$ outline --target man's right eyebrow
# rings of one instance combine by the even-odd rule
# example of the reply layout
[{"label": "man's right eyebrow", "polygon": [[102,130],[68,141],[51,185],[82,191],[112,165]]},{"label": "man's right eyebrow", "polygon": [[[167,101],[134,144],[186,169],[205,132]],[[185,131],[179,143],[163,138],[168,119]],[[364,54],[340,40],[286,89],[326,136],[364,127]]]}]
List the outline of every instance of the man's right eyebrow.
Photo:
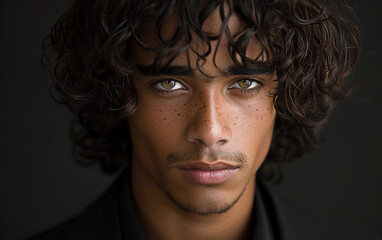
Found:
[{"label": "man's right eyebrow", "polygon": [[225,72],[226,75],[270,75],[274,73],[275,69],[275,65],[271,63],[266,63],[268,64],[262,64],[259,66],[252,68],[247,68],[243,66],[233,66],[229,67],[228,71]]},{"label": "man's right eyebrow", "polygon": [[170,66],[162,67],[158,69],[156,69],[150,66],[138,65],[136,65],[137,69],[142,75],[149,76],[158,76],[162,75],[169,76],[192,76],[193,74],[192,70],[189,69],[189,67],[183,66]]}]

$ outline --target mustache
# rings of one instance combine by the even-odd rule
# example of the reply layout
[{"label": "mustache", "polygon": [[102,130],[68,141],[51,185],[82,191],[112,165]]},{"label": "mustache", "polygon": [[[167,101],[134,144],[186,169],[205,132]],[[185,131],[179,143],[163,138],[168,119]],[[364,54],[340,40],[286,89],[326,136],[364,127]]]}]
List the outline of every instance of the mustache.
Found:
[{"label": "mustache", "polygon": [[184,153],[173,152],[171,153],[167,156],[167,164],[171,166],[172,165],[181,162],[194,160],[201,159],[205,159],[209,161],[220,160],[224,160],[238,164],[242,165],[246,165],[248,161],[247,157],[244,153],[240,152],[229,152],[216,149],[209,149],[205,148],[203,149],[199,149],[197,150]]}]

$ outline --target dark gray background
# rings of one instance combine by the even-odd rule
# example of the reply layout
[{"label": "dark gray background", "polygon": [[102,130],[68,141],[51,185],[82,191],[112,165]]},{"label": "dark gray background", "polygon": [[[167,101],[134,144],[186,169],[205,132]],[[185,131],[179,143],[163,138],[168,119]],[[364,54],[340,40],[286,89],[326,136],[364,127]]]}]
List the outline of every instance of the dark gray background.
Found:
[{"label": "dark gray background", "polygon": [[[49,31],[56,18],[68,8],[70,1],[28,0],[0,0],[0,7],[0,161],[0,239],[19,239],[37,232],[79,212],[104,191],[114,177],[102,175],[97,167],[82,168],[75,164],[70,152],[70,142],[67,131],[70,118],[68,111],[51,100],[42,80],[40,68],[41,40]],[[283,184],[273,187],[285,198],[313,211],[337,217],[357,226],[382,234],[382,193],[381,189],[382,175],[382,146],[381,141],[382,125],[382,82],[380,78],[382,69],[382,1],[378,0],[358,1],[356,9],[361,23],[363,51],[357,71],[351,78],[363,84],[351,98],[340,104],[324,129],[327,140],[320,149],[305,156],[297,162],[283,165],[284,173]]]}]

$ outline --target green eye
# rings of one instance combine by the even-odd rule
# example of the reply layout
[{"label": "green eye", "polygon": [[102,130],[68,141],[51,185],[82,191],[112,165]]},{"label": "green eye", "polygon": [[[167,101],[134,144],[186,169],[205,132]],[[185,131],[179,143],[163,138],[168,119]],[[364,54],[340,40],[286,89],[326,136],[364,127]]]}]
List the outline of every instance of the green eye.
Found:
[{"label": "green eye", "polygon": [[173,89],[176,85],[176,82],[173,80],[165,80],[163,81],[162,81],[159,83],[163,89],[169,90]]},{"label": "green eye", "polygon": [[154,86],[158,89],[164,91],[171,91],[185,89],[187,88],[179,82],[175,80],[169,79],[164,79],[166,80],[162,80],[155,83]]},{"label": "green eye", "polygon": [[249,88],[252,84],[253,81],[247,79],[243,79],[241,80],[240,80],[237,82],[239,87],[242,88]]},{"label": "green eye", "polygon": [[236,89],[247,90],[255,89],[261,84],[255,80],[249,79],[240,79],[234,83],[229,87],[231,89],[238,88]]}]

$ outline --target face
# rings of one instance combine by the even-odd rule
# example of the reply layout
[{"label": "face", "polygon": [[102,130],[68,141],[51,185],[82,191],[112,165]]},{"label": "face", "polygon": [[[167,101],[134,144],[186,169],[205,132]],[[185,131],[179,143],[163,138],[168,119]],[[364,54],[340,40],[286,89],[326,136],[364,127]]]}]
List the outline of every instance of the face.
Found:
[{"label": "face", "polygon": [[[195,67],[196,56],[190,52],[189,57],[185,52],[178,56],[169,66],[158,72],[146,71],[144,67],[153,63],[156,54],[145,50],[134,43],[132,55],[135,67],[132,76],[138,99],[137,110],[129,121],[132,146],[132,184],[139,184],[144,188],[149,188],[165,197],[179,208],[187,212],[199,214],[209,214],[225,212],[237,202],[246,190],[250,183],[254,186],[256,172],[262,163],[269,149],[275,120],[275,112],[272,93],[276,86],[276,73],[263,70],[243,71],[237,68],[229,56],[226,38],[223,37],[218,49],[215,42],[212,42],[212,49],[216,49],[216,67],[213,62],[213,53],[200,70],[211,77],[207,77]],[[204,30],[212,32],[221,24],[217,13],[209,17],[203,26]],[[237,15],[233,15],[228,22],[231,33],[239,32],[244,25]],[[164,35],[171,37],[174,31],[176,21],[170,17],[164,25]],[[147,28],[141,38],[149,45],[158,46],[151,31]],[[254,39],[248,48],[247,56],[254,58],[259,54],[258,47]],[[203,44],[195,40],[191,43],[195,49],[203,49]],[[191,72],[187,66],[191,64]]]}]

